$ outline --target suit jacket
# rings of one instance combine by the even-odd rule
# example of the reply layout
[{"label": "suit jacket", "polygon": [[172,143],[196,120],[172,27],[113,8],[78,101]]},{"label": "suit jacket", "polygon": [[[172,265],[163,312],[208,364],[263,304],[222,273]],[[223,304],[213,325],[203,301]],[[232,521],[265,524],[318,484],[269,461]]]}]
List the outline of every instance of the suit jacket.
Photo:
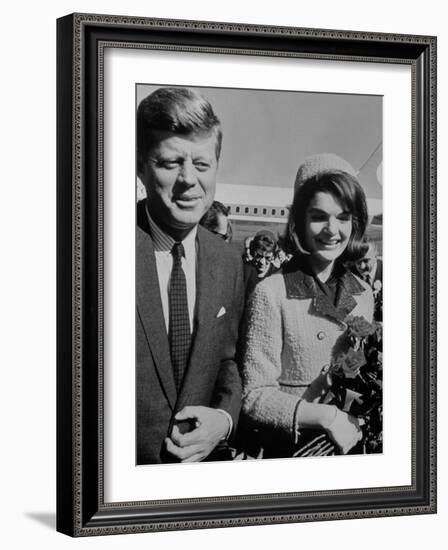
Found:
[{"label": "suit jacket", "polygon": [[142,202],[137,207],[136,250],[136,382],[137,408],[137,464],[144,464],[177,461],[164,451],[164,440],[171,431],[175,414],[187,405],[199,405],[223,409],[231,415],[235,429],[241,405],[241,381],[236,359],[239,327],[244,305],[244,290],[241,257],[230,246],[203,228],[198,226],[197,239],[197,264],[195,317],[189,361],[180,392],[176,390],[170,357],[169,344],[163,314],[153,245],[146,213]]}]

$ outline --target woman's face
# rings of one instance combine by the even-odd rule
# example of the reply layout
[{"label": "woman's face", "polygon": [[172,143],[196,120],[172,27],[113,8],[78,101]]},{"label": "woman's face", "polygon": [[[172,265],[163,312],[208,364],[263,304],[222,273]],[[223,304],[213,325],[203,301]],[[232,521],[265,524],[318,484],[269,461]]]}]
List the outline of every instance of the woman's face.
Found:
[{"label": "woman's face", "polygon": [[264,277],[267,273],[274,258],[274,253],[263,250],[256,250],[253,255],[253,263],[257,270],[258,277],[260,278]]},{"label": "woman's face", "polygon": [[332,263],[343,253],[349,241],[352,231],[352,216],[350,212],[344,209],[337,199],[331,194],[327,192],[317,192],[311,200],[306,211],[305,218],[305,247],[311,254],[314,260],[324,264]]}]

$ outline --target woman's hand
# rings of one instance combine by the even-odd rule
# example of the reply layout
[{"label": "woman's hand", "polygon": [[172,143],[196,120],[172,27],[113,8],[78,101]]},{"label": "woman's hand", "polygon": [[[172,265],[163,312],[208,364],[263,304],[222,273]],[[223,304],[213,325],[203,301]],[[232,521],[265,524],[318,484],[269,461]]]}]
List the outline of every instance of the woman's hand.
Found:
[{"label": "woman's hand", "polygon": [[362,433],[360,421],[355,417],[346,413],[335,407],[336,411],[333,421],[327,426],[323,426],[329,436],[341,450],[344,455],[362,439]]},{"label": "woman's hand", "polygon": [[355,417],[340,410],[336,406],[316,403],[309,403],[303,400],[299,402],[297,410],[297,425],[296,430],[300,431],[301,428],[320,428],[324,429],[332,440],[341,450],[344,455],[362,439],[362,433],[360,421]]}]

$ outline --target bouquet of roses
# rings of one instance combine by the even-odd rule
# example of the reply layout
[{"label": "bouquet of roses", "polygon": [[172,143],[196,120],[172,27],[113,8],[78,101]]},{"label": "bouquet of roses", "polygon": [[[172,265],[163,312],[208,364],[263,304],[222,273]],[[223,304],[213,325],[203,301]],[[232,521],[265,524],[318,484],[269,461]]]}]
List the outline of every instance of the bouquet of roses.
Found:
[{"label": "bouquet of roses", "polygon": [[320,402],[335,405],[344,411],[363,420],[363,430],[364,436],[360,444],[362,449],[357,446],[352,452],[375,453],[382,453],[382,324],[377,322],[370,323],[362,317],[349,316],[345,321],[347,327],[345,332],[338,344],[336,352],[327,373],[327,378],[329,390]]}]

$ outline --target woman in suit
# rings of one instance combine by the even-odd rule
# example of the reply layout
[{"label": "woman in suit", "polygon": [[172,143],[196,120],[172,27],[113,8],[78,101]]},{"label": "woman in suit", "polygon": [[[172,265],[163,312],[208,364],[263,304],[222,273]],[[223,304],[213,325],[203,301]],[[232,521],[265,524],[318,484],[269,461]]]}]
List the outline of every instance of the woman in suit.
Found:
[{"label": "woman in suit", "polygon": [[255,289],[247,308],[245,348],[243,362],[243,412],[261,434],[265,458],[294,456],[301,446],[324,434],[328,435],[326,446],[318,445],[319,454],[347,453],[361,439],[362,433],[357,419],[333,406],[317,402],[322,391],[321,382],[327,380],[324,375],[337,351],[338,343],[346,328],[344,321],[349,315],[361,316],[371,323],[373,312],[373,297],[371,288],[344,266],[348,263],[362,258],[365,251],[364,236],[368,219],[365,195],[352,168],[346,161],[335,155],[325,154],[308,158],[300,166],[296,177],[294,198],[287,226],[286,243],[293,257],[280,273],[275,274],[259,283]]}]

